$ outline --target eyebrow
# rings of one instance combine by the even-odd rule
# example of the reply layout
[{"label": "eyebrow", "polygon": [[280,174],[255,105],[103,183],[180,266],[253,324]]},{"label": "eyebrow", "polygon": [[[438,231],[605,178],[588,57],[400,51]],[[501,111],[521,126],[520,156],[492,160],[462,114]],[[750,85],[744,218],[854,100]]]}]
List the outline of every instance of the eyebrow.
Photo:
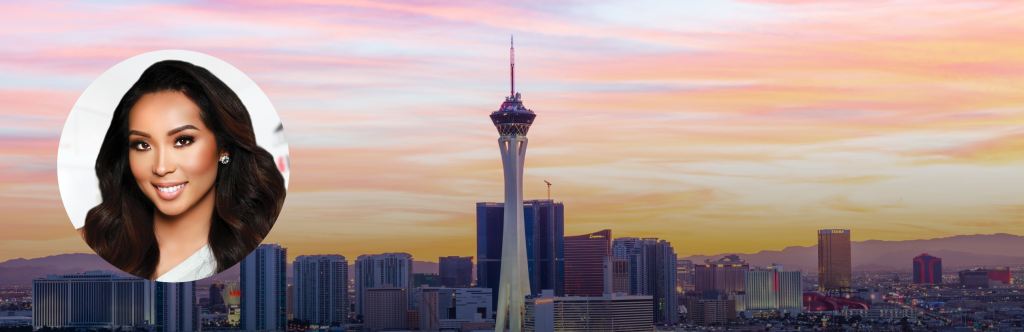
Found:
[{"label": "eyebrow", "polygon": [[[198,128],[192,125],[185,125],[178,127],[171,130],[167,133],[168,136],[173,135],[182,131],[190,129],[199,130]],[[136,130],[130,130],[128,134],[131,135],[136,135],[148,138],[152,137],[147,133]]]},{"label": "eyebrow", "polygon": [[192,125],[184,125],[171,130],[167,133],[168,136],[173,135],[182,131],[189,129],[199,130],[198,128]]}]

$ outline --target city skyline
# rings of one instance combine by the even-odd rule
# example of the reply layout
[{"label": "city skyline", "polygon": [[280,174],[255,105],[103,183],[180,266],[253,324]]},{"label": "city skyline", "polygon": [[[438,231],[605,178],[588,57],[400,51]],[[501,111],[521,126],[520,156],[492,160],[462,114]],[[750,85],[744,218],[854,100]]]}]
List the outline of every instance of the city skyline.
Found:
[{"label": "city skyline", "polygon": [[[121,60],[149,51],[174,48],[200,51],[231,63],[257,82],[278,109],[291,147],[292,179],[282,217],[263,243],[279,243],[294,255],[339,254],[349,257],[388,252],[407,252],[428,262],[443,256],[474,256],[474,203],[501,201],[501,164],[494,155],[492,125],[481,118],[507,90],[507,34],[515,33],[525,56],[519,60],[520,89],[529,104],[544,111],[524,174],[524,200],[545,198],[550,180],[552,199],[565,204],[565,234],[571,236],[609,228],[619,237],[659,237],[672,243],[678,255],[750,252],[813,244],[817,229],[853,229],[852,241],[937,238],[962,234],[1024,233],[1024,186],[1005,185],[1024,179],[1018,167],[1024,163],[1021,95],[1011,87],[1020,84],[1021,50],[1012,37],[1024,31],[1019,4],[977,3],[897,3],[882,8],[835,2],[812,4],[725,1],[702,4],[631,5],[613,13],[606,4],[521,5],[486,2],[475,5],[350,4],[335,6],[301,4],[252,7],[232,16],[233,6],[130,4],[124,9],[101,5],[1,4],[3,12],[20,13],[1,23],[9,31],[36,31],[0,36],[7,44],[22,46],[0,53],[0,159],[0,227],[0,261],[91,251],[71,228],[55,185],[57,137],[75,100],[95,77]],[[169,28],[167,32],[121,29],[141,18]],[[515,12],[519,25],[493,18]],[[885,26],[892,17],[903,17],[897,29]],[[251,35],[249,25],[268,36]]]}]

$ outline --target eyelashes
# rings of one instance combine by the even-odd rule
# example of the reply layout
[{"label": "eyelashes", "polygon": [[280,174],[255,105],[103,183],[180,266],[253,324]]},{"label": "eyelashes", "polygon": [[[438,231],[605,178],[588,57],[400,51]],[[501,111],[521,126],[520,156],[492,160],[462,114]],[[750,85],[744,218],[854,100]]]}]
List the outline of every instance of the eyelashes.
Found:
[{"label": "eyelashes", "polygon": [[[173,146],[177,148],[187,147],[194,143],[196,137],[189,135],[182,135],[175,138]],[[153,148],[150,145],[147,141],[140,139],[131,141],[128,148],[138,151],[147,151]]]},{"label": "eyelashes", "polygon": [[182,147],[190,145],[194,142],[195,138],[193,136],[187,135],[181,135],[175,139],[174,144],[175,147]]}]

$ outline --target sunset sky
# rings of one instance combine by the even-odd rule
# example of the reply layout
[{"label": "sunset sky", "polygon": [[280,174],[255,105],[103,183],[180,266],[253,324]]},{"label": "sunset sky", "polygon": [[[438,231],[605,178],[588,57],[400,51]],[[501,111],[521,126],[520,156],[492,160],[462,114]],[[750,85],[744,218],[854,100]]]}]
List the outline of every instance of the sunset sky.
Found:
[{"label": "sunset sky", "polygon": [[290,255],[337,253],[353,261],[361,254],[409,252],[418,260],[437,261],[437,256],[475,256],[475,202],[504,200],[496,131],[487,118],[509,92],[508,61],[509,35],[516,35],[516,89],[538,117],[530,131],[524,183],[524,199],[544,198],[549,180],[553,199],[564,202],[566,236],[611,229],[613,236],[659,237],[671,242],[679,256],[781,249],[815,244],[817,228],[851,228],[853,240],[899,240],[996,233],[1024,234],[1024,4],[1012,1],[570,1],[552,5],[545,1],[483,1],[444,3],[437,1],[308,1],[216,2],[208,4],[104,1],[90,4],[60,2],[0,3],[0,260],[92,251],[77,236],[61,203],[56,177],[57,144],[67,115],[83,90],[104,71],[131,56],[162,49],[185,49],[213,55],[241,69],[263,89],[281,116],[291,150],[291,180],[284,211],[265,243],[280,243]]}]

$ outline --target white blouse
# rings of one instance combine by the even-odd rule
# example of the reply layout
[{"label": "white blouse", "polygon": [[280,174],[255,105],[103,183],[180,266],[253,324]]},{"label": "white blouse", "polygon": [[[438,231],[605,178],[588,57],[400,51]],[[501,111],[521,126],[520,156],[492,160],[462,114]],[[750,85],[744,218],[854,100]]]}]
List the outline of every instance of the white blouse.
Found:
[{"label": "white blouse", "polygon": [[156,279],[159,282],[185,282],[197,280],[212,276],[216,273],[217,264],[212,252],[211,245],[207,244],[181,263]]}]

